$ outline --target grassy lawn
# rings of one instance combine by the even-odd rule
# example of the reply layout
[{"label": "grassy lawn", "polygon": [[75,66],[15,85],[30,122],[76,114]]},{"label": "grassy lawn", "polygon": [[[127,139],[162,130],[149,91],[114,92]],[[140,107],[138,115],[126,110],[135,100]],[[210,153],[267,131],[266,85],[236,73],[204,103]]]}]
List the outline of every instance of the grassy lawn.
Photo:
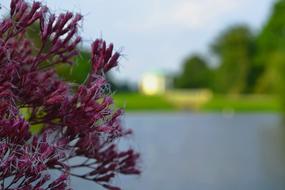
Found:
[{"label": "grassy lawn", "polygon": [[281,110],[280,105],[276,97],[270,96],[265,96],[251,95],[245,96],[247,95],[235,96],[229,96],[215,95],[209,102],[202,106],[201,110],[204,111],[226,111],[249,112],[280,112]]},{"label": "grassy lawn", "polygon": [[[201,106],[197,111],[197,109],[194,111],[207,112],[220,112],[224,111],[247,112],[280,112],[280,105],[275,97],[271,96],[264,96],[252,95],[244,96],[246,95],[235,96],[215,95],[209,102]],[[128,111],[182,111],[178,106],[173,103],[168,102],[164,96],[146,96],[136,93],[122,93],[124,94],[119,93],[114,95],[115,102],[116,106],[124,108]]]},{"label": "grassy lawn", "polygon": [[162,96],[147,96],[136,93],[125,93],[121,94],[115,94],[114,97],[115,103],[117,107],[124,108],[128,111],[157,111],[170,111],[175,110],[175,107],[171,104],[165,100],[166,99]]}]

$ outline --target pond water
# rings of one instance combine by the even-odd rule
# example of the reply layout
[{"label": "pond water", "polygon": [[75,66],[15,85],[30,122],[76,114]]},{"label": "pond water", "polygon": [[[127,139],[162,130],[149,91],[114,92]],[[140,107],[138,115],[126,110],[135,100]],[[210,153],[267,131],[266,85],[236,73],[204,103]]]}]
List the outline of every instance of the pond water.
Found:
[{"label": "pond water", "polygon": [[[225,116],[221,114],[166,113],[133,113],[126,115],[123,121],[124,125],[128,128],[132,128],[134,132],[133,136],[125,141],[121,146],[126,146],[125,142],[141,152],[142,158],[141,164],[143,172],[140,177],[130,177],[120,176],[113,182],[126,190],[246,190],[285,190],[285,127],[281,127],[279,116],[272,114],[238,114]],[[72,185],[75,190],[81,190],[102,189],[93,183],[72,178]]]}]

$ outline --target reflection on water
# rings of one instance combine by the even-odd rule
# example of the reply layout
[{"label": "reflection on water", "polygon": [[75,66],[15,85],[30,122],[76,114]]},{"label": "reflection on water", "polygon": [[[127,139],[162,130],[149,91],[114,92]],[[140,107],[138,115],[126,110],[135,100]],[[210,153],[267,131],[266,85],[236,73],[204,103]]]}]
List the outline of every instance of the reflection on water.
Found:
[{"label": "reflection on water", "polygon": [[[135,134],[133,138],[126,140],[142,153],[142,160],[143,174],[139,177],[129,177],[121,176],[114,182],[127,190],[185,190],[183,189],[203,190],[285,190],[285,131],[279,124],[279,120],[278,116],[271,114],[239,114],[232,117],[224,117],[219,114],[214,114],[168,113],[164,114],[152,113],[127,114],[124,120],[126,127],[133,129]],[[72,179],[74,189],[82,190],[97,189],[94,184],[76,179]]]}]

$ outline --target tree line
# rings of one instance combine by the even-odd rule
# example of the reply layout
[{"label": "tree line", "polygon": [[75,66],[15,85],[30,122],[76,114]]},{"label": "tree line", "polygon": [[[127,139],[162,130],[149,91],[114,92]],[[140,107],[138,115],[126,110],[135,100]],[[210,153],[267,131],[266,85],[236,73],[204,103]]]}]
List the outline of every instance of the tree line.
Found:
[{"label": "tree line", "polygon": [[[208,88],[217,93],[236,94],[254,93],[271,94],[278,93],[285,97],[285,39],[285,0],[278,0],[272,8],[271,14],[260,31],[254,32],[248,25],[235,25],[227,28],[219,34],[209,48],[213,59],[198,54],[192,55],[185,59],[181,72],[174,77],[174,88]],[[213,60],[218,62],[217,66],[212,65]]]}]

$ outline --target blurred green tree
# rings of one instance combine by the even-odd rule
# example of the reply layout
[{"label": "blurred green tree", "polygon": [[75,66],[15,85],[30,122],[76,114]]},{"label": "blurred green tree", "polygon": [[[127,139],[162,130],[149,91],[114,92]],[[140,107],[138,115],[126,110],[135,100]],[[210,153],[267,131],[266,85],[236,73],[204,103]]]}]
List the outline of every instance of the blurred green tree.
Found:
[{"label": "blurred green tree", "polygon": [[[89,62],[91,57],[91,55],[90,50],[86,49],[80,49],[80,55],[76,56],[75,60],[73,60],[74,65],[62,64],[57,65],[56,70],[61,78],[63,79],[72,82],[76,84],[82,84],[85,80],[90,72],[91,67]],[[106,77],[106,78],[109,82],[112,91],[115,92],[115,91],[128,92],[132,90],[129,85],[125,82],[116,82],[114,78],[109,73]],[[27,28],[27,32],[26,34],[29,39],[32,39],[35,44],[36,47],[39,48],[41,44],[41,40],[39,35],[34,35],[40,33],[40,24],[36,23]],[[42,51],[46,51],[45,49],[49,49],[49,45],[47,43],[46,48]]]},{"label": "blurred green tree", "polygon": [[256,41],[257,47],[256,63],[259,67],[263,68],[261,77],[258,79],[258,83],[256,87],[257,92],[269,92],[274,93],[276,92],[281,93],[282,97],[284,97],[284,108],[285,106],[285,91],[284,87],[285,81],[285,28],[285,0],[278,0],[275,4],[272,9],[272,13],[258,36]]},{"label": "blurred green tree", "polygon": [[[57,67],[57,71],[59,75],[60,76],[64,79],[78,84],[84,83],[85,80],[90,72],[91,67],[90,66],[90,62],[89,64],[91,53],[87,50],[81,50],[79,56],[74,60],[74,64],[72,65],[60,65]],[[117,82],[114,78],[111,73],[108,73],[106,77],[109,83],[112,92],[128,92],[132,91],[132,90],[127,82]]]},{"label": "blurred green tree", "polygon": [[182,72],[182,73],[175,77],[174,82],[174,87],[177,88],[209,88],[212,80],[212,72],[208,65],[206,61],[202,56],[198,55],[193,55],[186,59],[183,65]]},{"label": "blurred green tree", "polygon": [[250,30],[247,26],[243,25],[238,25],[226,29],[214,42],[211,47],[212,52],[216,55],[220,63],[215,73],[215,84],[214,88],[217,92],[222,93],[242,93],[250,91],[252,85],[254,85],[254,79],[252,79],[251,71],[253,67],[253,60],[255,49],[254,37]]},{"label": "blurred green tree", "polygon": [[[76,56],[75,60],[73,60],[74,64],[74,65],[63,64],[59,64],[56,69],[60,77],[61,77],[65,80],[76,83],[83,83],[87,76],[90,70],[90,65],[89,61],[90,61],[91,54],[89,50],[82,50],[84,49],[80,50],[80,56]],[[39,33],[40,33],[40,24],[36,23],[27,28],[27,32],[26,34],[29,39],[32,39],[35,44],[36,47],[39,48],[41,44],[41,40],[39,35],[35,35]],[[42,51],[46,51],[45,49],[49,49],[49,45],[47,43],[46,48]]]},{"label": "blurred green tree", "polygon": [[82,50],[81,49],[80,54],[74,61],[74,63],[73,65],[69,65],[65,64],[66,65],[61,65],[57,67],[57,71],[61,77],[62,77],[66,80],[76,83],[80,84],[84,82],[87,77],[90,70],[91,69],[89,61],[91,56],[90,52],[87,50]]}]

